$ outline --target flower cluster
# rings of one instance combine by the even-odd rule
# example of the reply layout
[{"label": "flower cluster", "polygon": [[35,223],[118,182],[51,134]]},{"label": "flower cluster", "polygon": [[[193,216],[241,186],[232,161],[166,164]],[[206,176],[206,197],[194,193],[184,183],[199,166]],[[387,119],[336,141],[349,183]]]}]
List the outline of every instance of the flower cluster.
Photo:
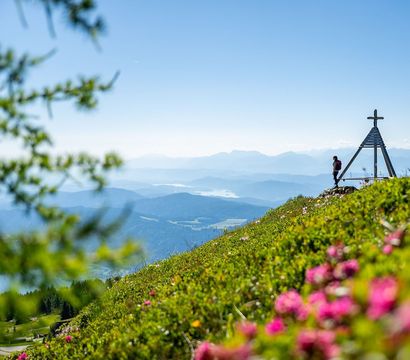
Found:
[{"label": "flower cluster", "polygon": [[24,352],[20,354],[17,359],[20,360],[24,360],[28,359],[28,357],[27,353]]},{"label": "flower cluster", "polygon": [[389,254],[391,254],[394,248],[394,247],[398,247],[400,246],[405,235],[405,231],[402,227],[392,232],[385,237],[384,242],[383,252],[388,255]]},{"label": "flower cluster", "polygon": [[[327,248],[328,262],[307,270],[305,279],[307,294],[306,299],[295,289],[288,290],[277,297],[273,305],[276,315],[263,326],[258,326],[254,323],[246,321],[237,324],[236,329],[242,340],[235,342],[236,348],[204,342],[196,349],[195,360],[219,359],[228,360],[238,359],[245,360],[262,354],[270,347],[269,356],[277,358],[321,359],[326,360],[348,357],[344,352],[353,343],[356,335],[355,331],[361,327],[353,324],[359,321],[382,327],[386,337],[383,343],[399,346],[405,337],[410,334],[410,300],[399,303],[400,283],[396,277],[390,276],[374,277],[367,281],[368,289],[360,287],[364,284],[358,279],[354,279],[359,270],[359,263],[357,259],[348,259],[349,248],[340,243]],[[386,237],[385,243],[394,246],[400,246],[404,236],[404,231],[395,231]],[[282,344],[290,344],[288,349]],[[360,296],[356,296],[357,291]]]},{"label": "flower cluster", "polygon": [[275,309],[278,314],[283,315],[293,315],[296,319],[301,320],[305,320],[308,314],[307,309],[303,302],[303,300],[299,293],[295,290],[291,290],[280,295],[275,302]]},{"label": "flower cluster", "polygon": [[297,338],[297,352],[301,357],[306,358],[316,358],[314,357],[330,359],[337,357],[340,353],[340,347],[335,343],[336,337],[335,333],[330,331],[322,330],[302,330],[299,334]]},{"label": "flower cluster", "polygon": [[195,360],[216,360],[214,359],[223,360],[248,360],[252,353],[250,344],[245,344],[238,347],[232,348],[225,347],[212,344],[207,342],[203,342],[197,349],[195,353]]}]

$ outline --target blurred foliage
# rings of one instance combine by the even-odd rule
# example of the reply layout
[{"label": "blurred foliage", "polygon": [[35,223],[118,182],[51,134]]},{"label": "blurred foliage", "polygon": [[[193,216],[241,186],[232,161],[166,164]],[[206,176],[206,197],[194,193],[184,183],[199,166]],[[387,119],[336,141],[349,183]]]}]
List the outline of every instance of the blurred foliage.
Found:
[{"label": "blurred foliage", "polygon": [[[57,155],[54,150],[51,136],[41,124],[37,116],[33,115],[30,111],[43,106],[51,117],[53,104],[60,102],[71,103],[80,110],[92,110],[97,106],[99,94],[109,91],[118,75],[105,83],[97,76],[64,81],[37,88],[29,88],[27,81],[29,75],[48,60],[53,55],[53,51],[45,55],[35,56],[26,53],[20,54],[0,43],[0,141],[11,140],[19,146],[19,158],[0,158],[0,194],[13,200],[16,206],[39,215],[47,225],[46,230],[13,234],[0,234],[0,276],[7,278],[10,284],[9,291],[0,295],[0,311],[3,315],[11,312],[17,315],[16,309],[21,309],[23,315],[39,305],[35,300],[25,301],[26,297],[19,297],[18,292],[23,288],[44,288],[80,278],[86,274],[91,264],[102,262],[117,265],[124,261],[134,259],[141,249],[132,241],[128,241],[123,248],[112,251],[105,244],[118,227],[121,219],[112,224],[106,224],[101,221],[102,216],[97,215],[89,221],[83,222],[79,217],[47,204],[46,199],[55,194],[68,179],[74,179],[94,186],[97,191],[102,189],[106,183],[105,175],[108,170],[118,168],[123,162],[115,153],[108,153],[102,159],[84,153]],[[53,15],[56,11],[62,15],[70,27],[83,33],[96,43],[100,34],[104,29],[104,23],[101,16],[95,15],[96,5],[94,0],[15,0],[23,25],[27,23],[24,15],[25,7],[37,5],[43,6],[51,35],[54,36]],[[91,257],[83,250],[82,241],[95,236],[101,240],[101,248]]]}]

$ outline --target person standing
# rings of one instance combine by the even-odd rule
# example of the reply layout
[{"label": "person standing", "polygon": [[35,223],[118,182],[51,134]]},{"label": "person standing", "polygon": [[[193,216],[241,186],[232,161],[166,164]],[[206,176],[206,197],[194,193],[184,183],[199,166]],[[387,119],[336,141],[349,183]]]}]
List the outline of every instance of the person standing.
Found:
[{"label": "person standing", "polygon": [[338,185],[338,183],[337,178],[338,174],[341,169],[342,165],[341,161],[339,160],[337,156],[333,156],[333,176],[336,188]]}]

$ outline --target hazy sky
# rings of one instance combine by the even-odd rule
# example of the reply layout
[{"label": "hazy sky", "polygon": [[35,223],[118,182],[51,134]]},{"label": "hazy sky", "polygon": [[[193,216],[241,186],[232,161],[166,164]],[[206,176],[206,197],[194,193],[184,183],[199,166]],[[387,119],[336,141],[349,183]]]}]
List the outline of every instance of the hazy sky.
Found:
[{"label": "hazy sky", "polygon": [[99,74],[108,79],[119,69],[122,73],[112,92],[102,97],[99,109],[91,113],[79,113],[70,107],[62,106],[55,108],[53,119],[42,118],[53,134],[58,150],[88,150],[96,154],[115,149],[127,158],[149,153],[162,153],[175,156],[200,155],[235,149],[261,151],[268,154],[333,147],[358,146],[371,127],[371,122],[366,119],[376,106],[387,119],[379,125],[387,145],[410,148],[410,0],[153,0],[99,0],[100,9],[108,24],[108,32],[101,40],[103,52],[98,52],[84,36],[66,29],[59,16],[55,17],[58,37],[53,40],[48,33],[43,10],[25,4],[29,29],[22,28],[13,0],[0,0],[0,40],[3,47],[11,46],[41,54],[57,47],[58,53],[29,80],[35,85],[51,83],[80,74]]}]

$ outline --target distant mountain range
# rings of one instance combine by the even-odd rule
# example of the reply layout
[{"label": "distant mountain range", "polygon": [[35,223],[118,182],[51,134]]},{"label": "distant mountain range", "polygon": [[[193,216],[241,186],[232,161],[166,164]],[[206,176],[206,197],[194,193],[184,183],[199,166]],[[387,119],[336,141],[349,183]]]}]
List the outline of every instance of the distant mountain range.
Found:
[{"label": "distant mountain range", "polygon": [[[270,156],[254,151],[233,151],[229,153],[220,153],[208,156],[189,158],[172,158],[164,156],[148,156],[128,161],[123,169],[111,176],[111,184],[116,187],[124,188],[135,191],[144,196],[150,197],[182,192],[235,199],[252,204],[271,206],[275,206],[291,197],[299,195],[316,196],[326,188],[333,186],[332,173],[332,158],[335,154],[342,160],[343,166],[347,165],[357,148],[345,148],[302,153],[288,152],[274,156]],[[373,167],[373,152],[368,149],[364,149],[346,175],[348,177],[359,177],[372,175]],[[410,172],[410,149],[390,149],[389,154],[398,175],[403,176]],[[387,175],[382,155],[379,154],[379,173]],[[351,185],[358,185],[357,181]]]},{"label": "distant mountain range", "polygon": [[[316,196],[325,189],[333,186],[331,172],[332,156],[337,154],[345,166],[356,149],[339,149],[304,153],[287,152],[276,156],[270,156],[253,151],[236,151],[195,158],[171,158],[163,156],[148,156],[128,161],[123,169],[110,176],[111,187],[97,194],[88,190],[79,191],[78,184],[66,184],[65,189],[70,190],[49,198],[47,202],[79,214],[85,219],[103,207],[105,211],[104,220],[110,221],[123,214],[123,207],[129,208],[128,216],[124,218],[123,228],[112,241],[111,245],[119,245],[125,237],[130,236],[141,240],[147,250],[147,261],[152,261],[166,257],[174,253],[187,250],[219,235],[223,229],[230,229],[260,217],[270,208],[278,206],[290,198],[300,195]],[[42,222],[35,216],[29,216],[14,207],[7,198],[3,196],[0,200],[0,232],[7,233],[42,228]],[[410,169],[410,150],[402,149],[390,149],[389,153],[398,175],[405,175]],[[355,166],[349,171],[349,175],[370,175],[372,167],[373,153],[367,150],[358,158]],[[91,238],[86,247],[91,250],[96,247],[96,240]],[[380,154],[379,170],[384,171],[383,162]]]},{"label": "distant mountain range", "polygon": [[[256,151],[233,151],[229,153],[219,153],[209,156],[189,158],[172,158],[164,156],[147,156],[138,158],[127,162],[127,170],[138,169],[182,169],[199,170],[204,169],[224,172],[231,171],[235,173],[265,173],[278,174],[282,173],[296,175],[316,175],[331,172],[332,155],[338,155],[346,165],[349,160],[358,148],[344,148],[342,149],[332,149],[320,151],[314,151],[307,153],[288,152],[273,156],[266,155]],[[410,167],[410,149],[388,149],[397,172],[403,172]],[[357,165],[351,170],[361,172],[363,168],[371,169],[372,165],[373,152],[365,148],[356,161]]]}]

